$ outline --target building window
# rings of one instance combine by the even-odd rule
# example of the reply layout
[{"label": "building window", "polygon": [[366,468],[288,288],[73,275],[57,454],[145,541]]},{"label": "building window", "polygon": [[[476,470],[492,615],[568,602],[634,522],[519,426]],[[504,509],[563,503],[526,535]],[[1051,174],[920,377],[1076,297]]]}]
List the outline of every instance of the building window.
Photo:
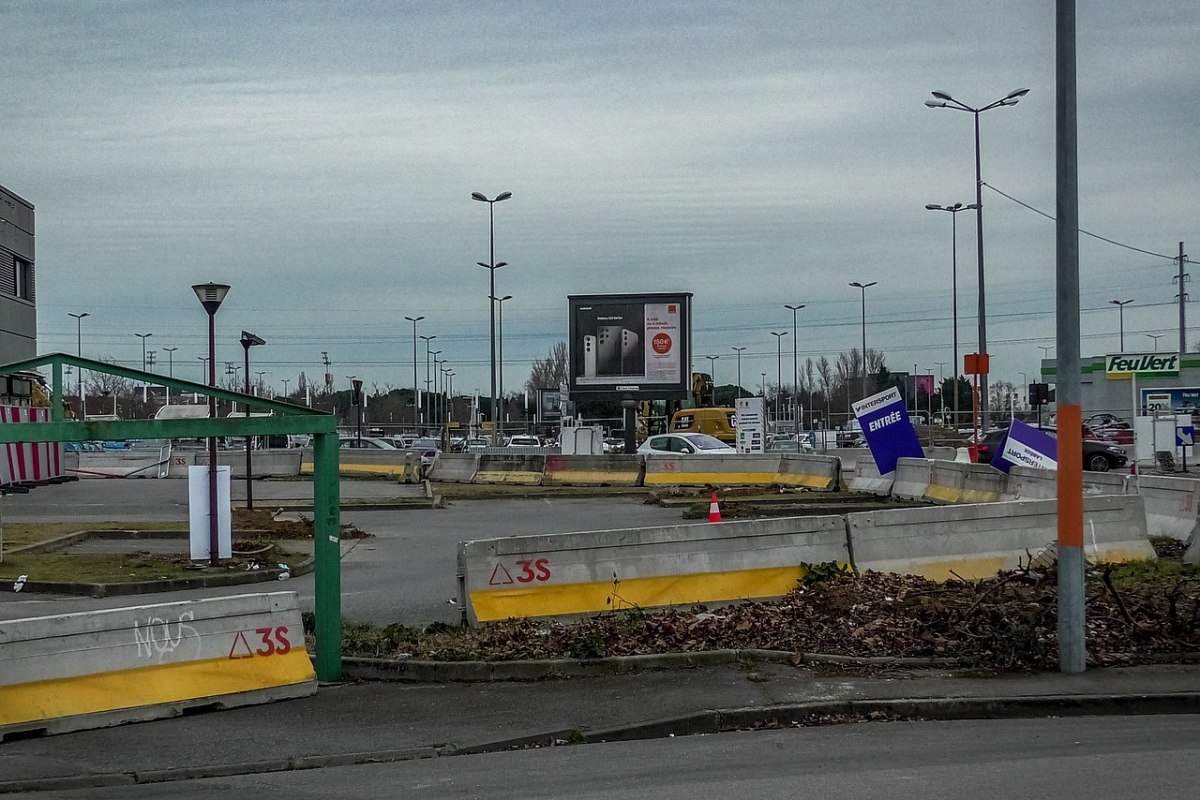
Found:
[{"label": "building window", "polygon": [[15,297],[30,301],[34,301],[34,279],[33,264],[19,258],[14,258],[14,275]]}]

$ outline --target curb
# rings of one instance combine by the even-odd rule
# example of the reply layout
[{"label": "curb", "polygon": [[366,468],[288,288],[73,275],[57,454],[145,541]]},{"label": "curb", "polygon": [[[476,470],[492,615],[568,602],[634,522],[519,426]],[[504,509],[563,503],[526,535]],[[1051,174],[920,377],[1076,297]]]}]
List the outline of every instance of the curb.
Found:
[{"label": "curb", "polygon": [[422,683],[530,681],[567,678],[616,675],[651,670],[685,669],[741,663],[770,662],[805,664],[835,664],[859,666],[962,667],[966,663],[958,659],[883,657],[858,657],[752,649],[724,649],[705,651],[583,659],[537,659],[502,661],[436,661],[416,659],[382,659],[343,657],[342,676],[345,681],[417,682]]},{"label": "curb", "polygon": [[[164,580],[101,584],[70,582],[27,581],[21,590],[33,593],[50,593],[87,596],[96,598],[139,595],[202,588],[216,588],[272,581],[283,581],[288,579],[280,577],[286,572],[278,568]],[[291,577],[307,574],[315,569],[315,559],[310,557],[287,570]],[[13,591],[14,581],[0,581],[0,591]]]},{"label": "curb", "polygon": [[460,745],[452,743],[411,748],[274,759],[154,770],[0,781],[0,794],[137,785],[331,767],[387,763],[522,749],[719,733],[756,726],[799,727],[807,717],[830,715],[859,717],[879,713],[896,717],[927,720],[989,719],[1068,715],[1197,713],[1200,709],[1200,692],[1148,694],[1057,695],[980,698],[916,698],[881,700],[818,701],[774,706],[703,710],[671,717],[599,729],[557,729],[539,734]]}]

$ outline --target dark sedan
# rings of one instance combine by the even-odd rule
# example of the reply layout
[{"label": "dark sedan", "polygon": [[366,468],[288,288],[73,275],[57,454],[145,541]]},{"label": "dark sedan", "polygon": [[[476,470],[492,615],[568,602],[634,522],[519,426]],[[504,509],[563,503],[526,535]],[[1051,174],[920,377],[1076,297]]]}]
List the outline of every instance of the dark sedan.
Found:
[{"label": "dark sedan", "polygon": [[[1109,442],[1086,438],[1082,441],[1082,452],[1083,468],[1089,471],[1104,472],[1124,466],[1128,459],[1125,450]],[[978,463],[990,463],[997,448],[1002,446],[1008,430],[994,430],[984,436],[978,447],[977,458]],[[1052,436],[1056,436],[1056,429],[1043,427],[1042,431]]]}]

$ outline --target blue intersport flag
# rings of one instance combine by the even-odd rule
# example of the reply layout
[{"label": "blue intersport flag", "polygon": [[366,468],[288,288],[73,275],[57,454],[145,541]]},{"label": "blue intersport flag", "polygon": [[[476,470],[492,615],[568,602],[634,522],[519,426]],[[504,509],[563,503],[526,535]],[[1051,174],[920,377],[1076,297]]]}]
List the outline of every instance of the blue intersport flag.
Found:
[{"label": "blue intersport flag", "polygon": [[1006,473],[1015,465],[1044,469],[1057,469],[1057,442],[1054,437],[1035,427],[1014,419],[1005,438],[997,448],[990,462],[992,466]]},{"label": "blue intersport flag", "polygon": [[897,388],[893,387],[852,404],[853,408],[880,474],[885,474],[895,471],[898,458],[905,457],[923,458],[924,454],[915,429],[911,422],[903,400]]}]

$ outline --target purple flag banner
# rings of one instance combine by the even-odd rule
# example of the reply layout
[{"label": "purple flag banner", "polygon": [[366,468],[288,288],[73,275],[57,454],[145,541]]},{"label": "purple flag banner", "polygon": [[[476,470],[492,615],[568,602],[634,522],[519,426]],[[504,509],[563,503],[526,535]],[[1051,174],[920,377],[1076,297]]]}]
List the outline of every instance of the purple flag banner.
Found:
[{"label": "purple flag banner", "polygon": [[1014,419],[1006,437],[993,455],[991,465],[1006,473],[1015,465],[1043,469],[1057,469],[1057,442],[1054,437],[1035,427]]},{"label": "purple flag banner", "polygon": [[897,388],[893,387],[854,403],[853,408],[880,474],[886,474],[894,471],[898,459],[902,457],[924,458],[924,454],[902,398]]}]

